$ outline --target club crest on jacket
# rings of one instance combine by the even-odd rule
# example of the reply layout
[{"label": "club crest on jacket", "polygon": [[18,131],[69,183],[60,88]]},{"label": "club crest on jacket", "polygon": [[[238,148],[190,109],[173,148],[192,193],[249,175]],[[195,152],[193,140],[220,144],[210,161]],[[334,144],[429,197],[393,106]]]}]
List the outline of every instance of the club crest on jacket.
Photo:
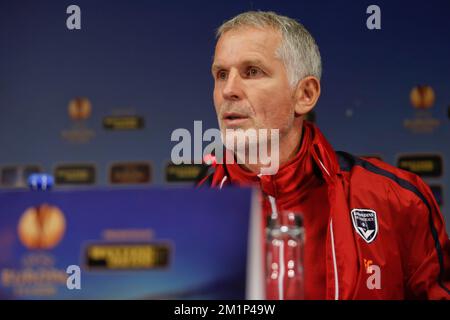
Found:
[{"label": "club crest on jacket", "polygon": [[353,209],[351,212],[352,221],[354,228],[357,232],[367,243],[371,243],[375,239],[378,232],[378,227],[377,216],[375,211],[370,209]]}]

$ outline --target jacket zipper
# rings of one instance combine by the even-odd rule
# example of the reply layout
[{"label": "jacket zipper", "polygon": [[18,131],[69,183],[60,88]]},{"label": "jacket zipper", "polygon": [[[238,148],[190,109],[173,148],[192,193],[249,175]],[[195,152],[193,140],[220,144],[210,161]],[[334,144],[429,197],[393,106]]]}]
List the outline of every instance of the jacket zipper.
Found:
[{"label": "jacket zipper", "polygon": [[331,218],[330,221],[330,229],[331,243],[332,249],[333,263],[334,277],[335,291],[335,295],[334,299],[337,300],[339,300],[339,291],[338,274],[336,257],[335,248],[334,238],[333,227],[333,222]]},{"label": "jacket zipper", "polygon": [[[339,300],[339,282],[336,255],[335,248],[334,235],[333,226],[333,222],[332,218],[330,218],[330,225],[329,223],[330,229],[331,245],[333,262],[334,282],[335,291],[334,296],[334,300]],[[329,171],[320,159],[318,156],[317,159],[322,168],[328,176],[329,177],[331,178],[331,175]],[[330,211],[330,215],[331,217],[331,212]]]}]

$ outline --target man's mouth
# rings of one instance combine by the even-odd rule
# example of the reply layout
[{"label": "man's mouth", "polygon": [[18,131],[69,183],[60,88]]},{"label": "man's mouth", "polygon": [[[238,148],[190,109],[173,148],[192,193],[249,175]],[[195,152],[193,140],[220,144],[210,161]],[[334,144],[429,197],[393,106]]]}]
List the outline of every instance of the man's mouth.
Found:
[{"label": "man's mouth", "polygon": [[249,117],[243,114],[238,113],[234,112],[226,112],[225,114],[224,112],[222,119],[227,126],[238,125],[249,119]]}]

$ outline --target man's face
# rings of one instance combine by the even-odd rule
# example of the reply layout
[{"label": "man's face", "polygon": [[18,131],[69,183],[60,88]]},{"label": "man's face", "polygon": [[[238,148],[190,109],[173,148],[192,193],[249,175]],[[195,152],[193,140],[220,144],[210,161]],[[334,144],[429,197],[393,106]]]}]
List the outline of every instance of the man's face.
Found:
[{"label": "man's face", "polygon": [[280,129],[280,138],[292,129],[295,114],[294,110],[293,91],[289,84],[288,76],[283,62],[276,55],[276,51],[280,45],[282,37],[280,33],[269,28],[263,29],[243,27],[225,33],[219,38],[216,47],[212,71],[215,80],[214,95],[214,103],[221,130],[230,129]]}]

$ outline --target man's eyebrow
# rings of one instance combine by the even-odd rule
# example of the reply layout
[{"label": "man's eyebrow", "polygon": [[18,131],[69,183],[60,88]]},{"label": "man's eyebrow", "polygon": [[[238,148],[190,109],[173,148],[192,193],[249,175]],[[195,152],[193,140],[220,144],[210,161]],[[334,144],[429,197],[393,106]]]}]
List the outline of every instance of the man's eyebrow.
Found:
[{"label": "man's eyebrow", "polygon": [[[266,64],[260,59],[247,59],[242,61],[238,64],[246,66],[252,65],[259,66],[266,66]],[[226,67],[225,67],[220,64],[214,64],[214,62],[210,70],[213,72],[219,70],[226,69]]]},{"label": "man's eyebrow", "polygon": [[223,66],[219,64],[214,64],[214,62],[211,68],[211,69],[212,72],[223,69],[225,68]]},{"label": "man's eyebrow", "polygon": [[265,66],[266,64],[260,59],[247,59],[242,62],[242,64],[248,66],[248,65]]}]

